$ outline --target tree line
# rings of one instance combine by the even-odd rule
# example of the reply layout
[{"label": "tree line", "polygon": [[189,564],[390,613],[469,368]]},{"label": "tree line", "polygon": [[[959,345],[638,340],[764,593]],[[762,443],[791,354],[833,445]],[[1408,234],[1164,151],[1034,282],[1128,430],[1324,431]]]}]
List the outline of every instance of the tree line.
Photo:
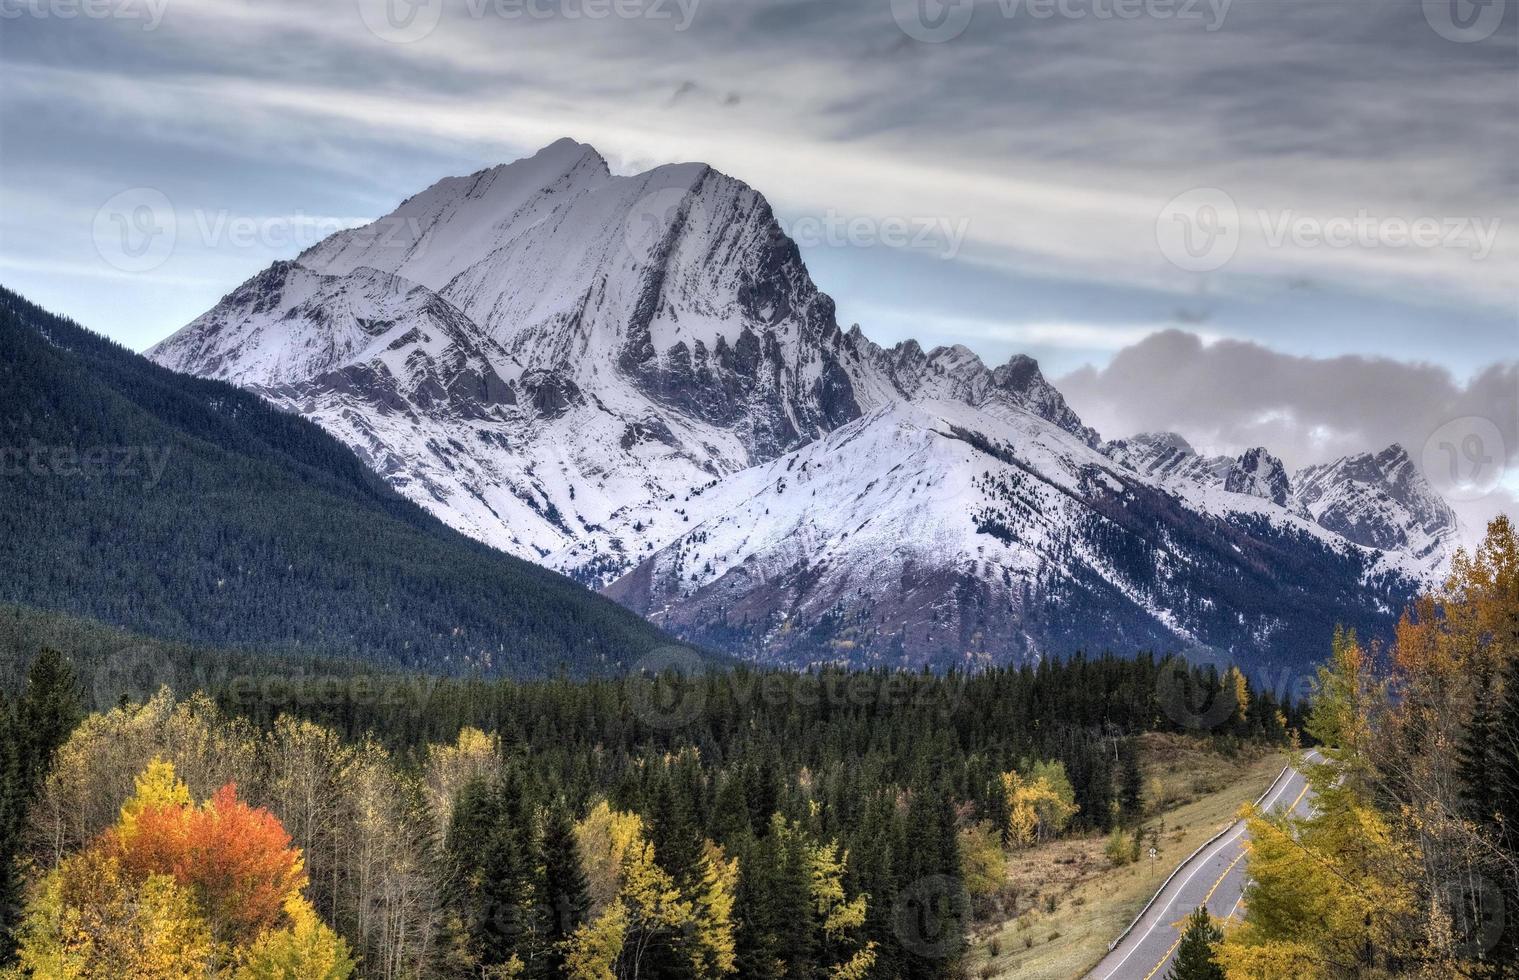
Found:
[{"label": "tree line", "polygon": [[1224,935],[1215,957],[1231,978],[1519,977],[1519,540],[1509,519],[1498,518],[1475,553],[1458,555],[1442,588],[1418,601],[1402,618],[1392,645],[1365,644],[1352,630],[1338,633],[1329,662],[1319,670],[1306,729],[1322,746],[1322,763],[1303,765],[1316,801],[1312,817],[1288,821],[1253,814],[1244,922]]},{"label": "tree line", "polygon": [[513,558],[455,531],[392,489],[342,443],[315,425],[228,383],[176,374],[0,287],[0,600],[97,619],[185,642],[302,656],[314,654],[363,658],[417,671],[536,678],[559,668],[576,675],[616,672],[669,639],[637,615],[545,568]]},{"label": "tree line", "polygon": [[[65,940],[82,895],[139,895],[137,906],[174,910],[213,971],[253,970],[257,951],[310,957],[337,978],[350,965],[362,977],[751,977],[926,978],[956,975],[970,925],[994,897],[1032,904],[1038,883],[1007,884],[1007,854],[1070,833],[1104,833],[1145,819],[1138,735],[1182,728],[1171,691],[1229,706],[1206,735],[1226,745],[1246,739],[1283,740],[1298,711],[1233,672],[1222,675],[1163,658],[1083,658],[963,676],[878,672],[660,671],[618,680],[511,682],[378,675],[225,679],[184,698],[166,690],[79,718],[79,690],[62,657],[45,652],[4,714],[10,724],[64,733],[29,751],[17,805],[6,924],[26,968],[63,954],[93,962]],[[269,829],[258,867],[281,867],[283,832],[300,861],[298,875],[259,886],[285,902],[253,931],[227,926],[227,905],[160,845],[143,858],[121,828],[147,792],[166,840],[180,841],[224,811]],[[58,719],[51,729],[31,722],[42,704]],[[154,881],[156,907],[140,895]],[[123,925],[109,935],[141,936]]]}]

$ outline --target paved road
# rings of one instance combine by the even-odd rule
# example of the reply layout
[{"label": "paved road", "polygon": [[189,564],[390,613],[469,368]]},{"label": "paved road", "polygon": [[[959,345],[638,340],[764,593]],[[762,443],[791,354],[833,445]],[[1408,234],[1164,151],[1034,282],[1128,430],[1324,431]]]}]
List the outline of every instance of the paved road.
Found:
[{"label": "paved road", "polygon": [[[1236,823],[1179,868],[1124,939],[1088,975],[1088,980],[1154,980],[1165,977],[1173,959],[1185,919],[1198,905],[1205,905],[1213,916],[1223,920],[1239,914],[1246,879],[1245,842],[1248,836],[1243,821]],[[1260,803],[1265,811],[1307,813],[1312,797],[1302,774],[1289,768],[1273,783]]]}]

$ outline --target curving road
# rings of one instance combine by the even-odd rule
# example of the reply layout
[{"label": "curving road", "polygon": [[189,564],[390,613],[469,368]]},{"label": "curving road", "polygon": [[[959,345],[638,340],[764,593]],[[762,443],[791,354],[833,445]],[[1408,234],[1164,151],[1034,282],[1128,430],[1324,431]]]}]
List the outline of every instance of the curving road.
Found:
[{"label": "curving road", "polygon": [[[1214,917],[1225,920],[1239,914],[1246,880],[1245,843],[1248,837],[1244,821],[1238,821],[1181,865],[1106,957],[1088,975],[1088,980],[1153,980],[1164,977],[1171,964],[1186,917],[1199,905],[1205,905]],[[1258,803],[1266,812],[1306,814],[1311,804],[1310,790],[1302,774],[1289,767],[1277,778]],[[1314,759],[1317,752],[1309,752],[1306,757]]]}]

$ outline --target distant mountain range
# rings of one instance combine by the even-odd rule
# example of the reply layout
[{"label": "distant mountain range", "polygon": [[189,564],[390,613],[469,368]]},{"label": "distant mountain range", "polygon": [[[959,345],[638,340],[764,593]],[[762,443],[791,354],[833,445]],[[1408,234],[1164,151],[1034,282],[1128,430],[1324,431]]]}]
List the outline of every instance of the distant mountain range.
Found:
[{"label": "distant mountain range", "polygon": [[1102,442],[1026,356],[990,368],[964,347],[877,346],[857,327],[844,331],[760,193],[700,163],[614,177],[594,148],[563,139],[525,160],[437,183],[369,226],[341,232],[248,281],[147,354],[166,368],[236,383],[332,432],[396,490],[480,542],[574,576],[683,637],[769,662],[973,666],[1087,649],[1206,648],[1253,662],[1302,664],[1321,655],[1337,622],[1384,632],[1411,594],[1438,574],[1460,536],[1455,517],[1397,446],[1291,474],[1263,447],[1234,458],[1203,458],[1173,433]]},{"label": "distant mountain range", "polygon": [[[647,622],[556,573],[502,553],[460,534],[399,495],[321,428],[229,384],[176,374],[0,288],[0,600],[90,618],[166,639],[298,656],[337,655],[434,672],[533,676],[617,672],[673,641]],[[130,650],[125,663],[107,662],[109,669],[131,672]]]}]

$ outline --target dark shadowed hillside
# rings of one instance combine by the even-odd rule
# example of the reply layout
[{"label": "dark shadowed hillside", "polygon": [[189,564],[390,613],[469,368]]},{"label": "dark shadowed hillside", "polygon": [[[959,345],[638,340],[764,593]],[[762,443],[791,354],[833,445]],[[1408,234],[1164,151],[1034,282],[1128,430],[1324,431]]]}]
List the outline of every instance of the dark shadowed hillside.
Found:
[{"label": "dark shadowed hillside", "polygon": [[443,672],[480,671],[517,676],[598,672],[626,666],[665,640],[662,634],[635,616],[558,575],[471,541],[392,491],[345,447],[305,419],[282,413],[231,385],[174,373],[0,288],[0,599],[94,618],[154,635],[201,643],[356,656]]}]

